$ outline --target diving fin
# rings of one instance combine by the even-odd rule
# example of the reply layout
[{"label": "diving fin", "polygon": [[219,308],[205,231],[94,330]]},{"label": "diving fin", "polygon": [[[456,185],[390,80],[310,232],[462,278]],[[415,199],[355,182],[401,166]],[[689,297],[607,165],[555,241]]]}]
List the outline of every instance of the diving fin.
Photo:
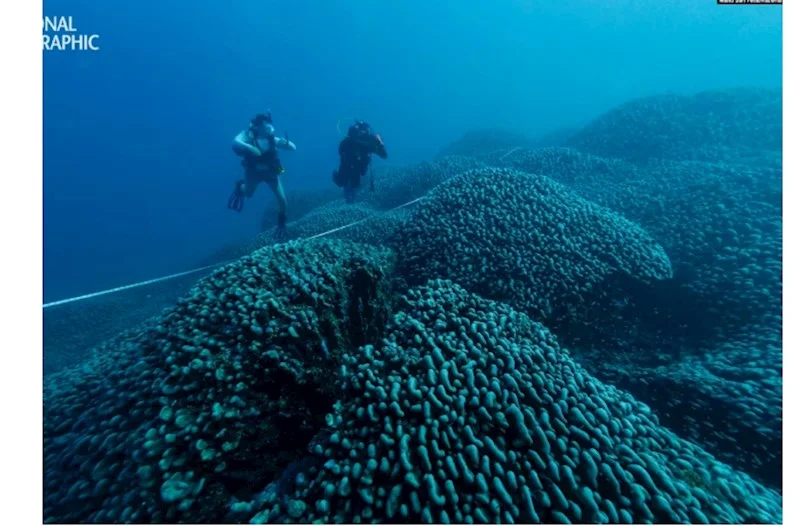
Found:
[{"label": "diving fin", "polygon": [[241,180],[236,182],[235,188],[228,201],[228,208],[235,211],[240,212],[243,210],[245,196],[242,190],[243,183],[245,182]]}]

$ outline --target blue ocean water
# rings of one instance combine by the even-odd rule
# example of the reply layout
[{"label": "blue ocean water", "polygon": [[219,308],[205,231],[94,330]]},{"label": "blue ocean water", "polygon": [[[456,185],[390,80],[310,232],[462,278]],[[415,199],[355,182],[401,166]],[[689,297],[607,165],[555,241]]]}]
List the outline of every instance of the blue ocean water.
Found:
[{"label": "blue ocean water", "polygon": [[673,91],[681,93],[743,85],[778,86],[781,81],[781,8],[716,6],[713,2],[617,2],[611,7],[592,2],[462,2],[458,1],[354,4],[347,2],[238,0],[233,6],[215,1],[152,3],[46,0],[43,11],[46,16],[72,16],[78,32],[100,34],[100,52],[45,52],[44,59],[44,290],[46,302],[186,269],[227,241],[251,235],[258,229],[260,209],[272,198],[263,188],[243,217],[229,212],[224,204],[241,169],[229,146],[233,137],[256,112],[272,109],[279,132],[287,131],[299,147],[296,153],[284,155],[286,189],[331,186],[330,174],[336,163],[337,120],[355,117],[367,119],[388,141],[392,164],[430,159],[443,145],[470,129],[498,127],[536,136],[560,128],[581,126],[602,112],[633,97]]},{"label": "blue ocean water", "polygon": [[[782,168],[781,7],[719,6],[710,2],[434,2],[242,2],[141,3],[45,2],[45,16],[70,16],[79,33],[98,34],[98,52],[45,51],[45,302],[201,266],[202,272],[44,308],[44,521],[50,523],[782,523]],[[298,151],[280,151],[288,204],[286,229],[277,231],[278,204],[264,183],[239,214],[224,205],[243,169],[230,144],[255,114],[271,109],[278,137],[288,134]],[[375,154],[352,204],[332,181],[340,142],[355,118],[366,119],[385,141],[387,160],[374,135],[359,137]]]}]

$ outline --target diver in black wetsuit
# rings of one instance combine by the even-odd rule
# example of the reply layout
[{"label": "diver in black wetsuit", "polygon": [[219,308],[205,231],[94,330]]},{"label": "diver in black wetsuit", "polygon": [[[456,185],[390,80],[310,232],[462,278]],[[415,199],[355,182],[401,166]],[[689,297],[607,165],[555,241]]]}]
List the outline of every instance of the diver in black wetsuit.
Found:
[{"label": "diver in black wetsuit", "polygon": [[371,154],[375,154],[383,159],[387,159],[387,152],[381,137],[364,120],[359,120],[349,128],[348,135],[339,143],[340,164],[338,170],[333,172],[333,180],[336,185],[344,188],[344,195],[347,203],[355,203],[355,194],[361,179],[366,174],[371,158]]}]

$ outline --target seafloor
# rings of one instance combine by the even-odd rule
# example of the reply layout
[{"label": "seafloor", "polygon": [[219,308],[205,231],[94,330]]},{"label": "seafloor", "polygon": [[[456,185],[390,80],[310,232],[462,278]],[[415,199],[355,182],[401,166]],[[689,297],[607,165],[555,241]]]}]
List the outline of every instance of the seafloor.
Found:
[{"label": "seafloor", "polygon": [[[198,265],[238,258],[201,278],[195,276],[45,310],[44,447],[44,521],[49,522],[122,522],[665,523],[773,523],[782,521],[781,210],[781,92],[740,88],[685,96],[660,96],[634,100],[603,115],[581,130],[557,132],[537,141],[497,130],[474,131],[445,148],[434,162],[376,170],[374,192],[363,190],[358,205],[346,206],[335,191],[290,193],[290,242],[273,246],[270,233],[220,251]],[[310,242],[302,239],[363,218],[358,225]]]}]

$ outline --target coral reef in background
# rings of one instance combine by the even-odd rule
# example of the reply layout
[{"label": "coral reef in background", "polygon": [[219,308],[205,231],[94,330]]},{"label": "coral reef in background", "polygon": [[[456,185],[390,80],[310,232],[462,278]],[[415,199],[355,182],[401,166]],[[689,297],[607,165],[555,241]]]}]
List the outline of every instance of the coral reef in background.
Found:
[{"label": "coral reef in background", "polygon": [[627,159],[636,162],[644,162],[651,159],[704,160],[713,162],[720,158],[744,158],[763,150],[780,151],[782,146],[782,95],[781,90],[746,88],[709,91],[690,96],[670,95],[659,95],[632,100],[604,114],[576,134],[567,144],[585,152],[604,157]]},{"label": "coral reef in background", "polygon": [[455,155],[464,156],[474,156],[498,150],[507,150],[522,146],[532,146],[535,142],[523,134],[515,131],[493,128],[485,128],[467,132],[457,140],[441,148],[436,157],[443,157]]},{"label": "coral reef in background", "polygon": [[612,209],[640,225],[662,245],[671,259],[675,276],[675,286],[681,289],[682,302],[674,302],[683,312],[682,323],[703,323],[702,329],[713,339],[737,337],[756,327],[780,328],[782,275],[781,252],[782,220],[782,170],[767,164],[746,165],[724,162],[654,161],[645,166],[635,166],[624,161],[601,159],[572,149],[519,150],[502,160],[486,159],[487,163],[494,163],[531,173],[546,175],[567,185],[582,197]]}]

